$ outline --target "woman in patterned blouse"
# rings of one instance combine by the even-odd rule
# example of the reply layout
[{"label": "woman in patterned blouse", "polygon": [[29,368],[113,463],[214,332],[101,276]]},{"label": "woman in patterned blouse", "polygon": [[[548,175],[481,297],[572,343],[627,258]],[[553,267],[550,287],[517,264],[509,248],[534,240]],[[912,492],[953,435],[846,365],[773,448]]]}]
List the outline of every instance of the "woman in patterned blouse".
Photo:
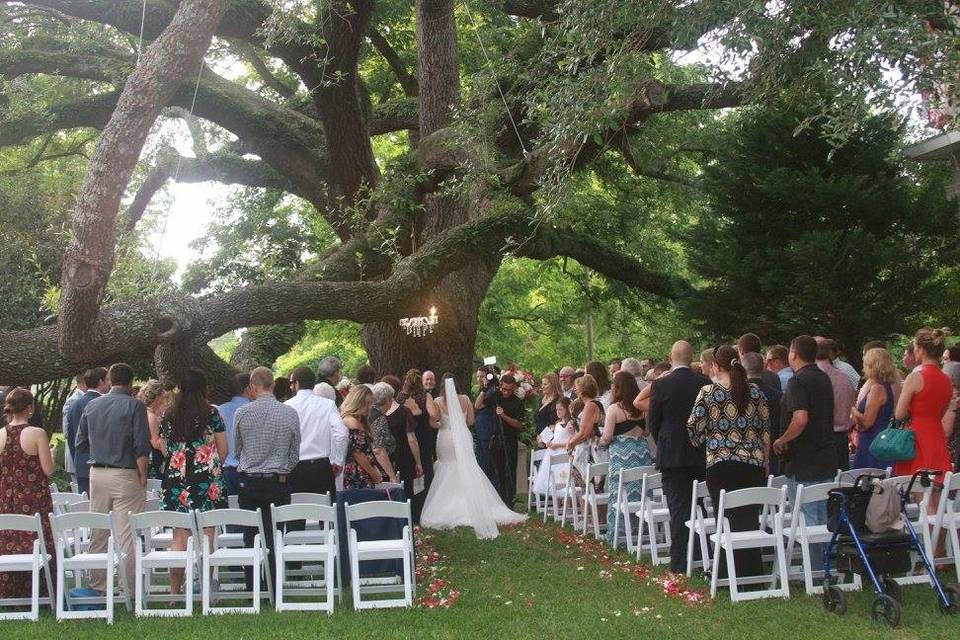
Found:
[{"label": "woman in patterned blouse", "polygon": [[[764,486],[770,426],[767,399],[756,385],[747,382],[745,370],[739,362],[737,351],[732,346],[724,345],[715,350],[714,381],[701,389],[688,420],[688,432],[691,443],[696,447],[706,446],[706,483],[714,505],[719,505],[720,490],[730,491],[751,487]],[[756,529],[760,512],[759,505],[729,510],[726,515],[734,532]],[[738,576],[758,575],[762,572],[761,551],[749,549],[734,552]],[[725,559],[721,557],[720,576],[726,576]]]}]

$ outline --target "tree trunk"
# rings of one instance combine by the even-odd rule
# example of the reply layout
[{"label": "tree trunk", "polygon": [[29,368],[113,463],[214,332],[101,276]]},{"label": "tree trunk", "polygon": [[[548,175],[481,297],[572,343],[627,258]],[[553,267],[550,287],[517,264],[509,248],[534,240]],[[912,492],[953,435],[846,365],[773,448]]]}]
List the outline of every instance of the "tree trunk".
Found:
[{"label": "tree trunk", "polygon": [[433,370],[439,378],[445,372],[453,373],[459,389],[466,390],[471,385],[480,307],[499,264],[491,264],[478,260],[473,266],[448,275],[433,292],[433,296],[422,301],[423,315],[427,313],[430,306],[436,306],[439,319],[433,333],[420,338],[407,335],[397,322],[385,322],[366,324],[363,329],[363,341],[372,365],[380,375],[393,374],[401,377],[408,369]]}]

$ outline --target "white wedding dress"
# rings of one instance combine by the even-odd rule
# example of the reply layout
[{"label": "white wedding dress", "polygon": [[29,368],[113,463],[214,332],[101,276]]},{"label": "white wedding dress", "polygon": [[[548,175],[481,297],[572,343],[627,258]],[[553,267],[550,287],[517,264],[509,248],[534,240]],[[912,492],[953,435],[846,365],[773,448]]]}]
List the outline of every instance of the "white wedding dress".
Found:
[{"label": "white wedding dress", "polygon": [[526,516],[510,510],[503,502],[477,462],[473,448],[473,440],[466,423],[453,380],[448,378],[445,382],[445,398],[446,412],[442,415],[436,450],[435,475],[424,505],[420,520],[421,525],[428,528],[447,529],[463,526],[472,527],[478,538],[486,539],[498,537],[498,524],[512,524],[524,521]]}]

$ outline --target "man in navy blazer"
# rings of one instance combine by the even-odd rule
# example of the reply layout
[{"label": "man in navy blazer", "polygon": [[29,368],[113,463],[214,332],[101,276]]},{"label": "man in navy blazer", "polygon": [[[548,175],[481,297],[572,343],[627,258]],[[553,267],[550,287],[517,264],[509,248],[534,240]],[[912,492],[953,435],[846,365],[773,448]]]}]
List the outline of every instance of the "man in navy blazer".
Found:
[{"label": "man in navy blazer", "polygon": [[709,379],[692,371],[690,367],[693,357],[693,347],[686,341],[678,341],[672,346],[670,358],[672,367],[670,371],[653,382],[647,424],[657,445],[657,466],[662,474],[663,487],[670,515],[671,531],[670,570],[676,572],[684,572],[686,568],[688,533],[685,522],[689,518],[693,480],[703,481],[705,477],[705,448],[691,445],[687,430],[687,422],[700,389],[710,383]]},{"label": "man in navy blazer", "polygon": [[86,407],[93,399],[101,396],[109,391],[108,370],[102,366],[85,371],[84,380],[88,390],[71,404],[66,420],[66,439],[68,447],[66,454],[73,457],[79,491],[90,495],[89,480],[88,453],[80,453],[75,450],[77,433],[81,418]]}]

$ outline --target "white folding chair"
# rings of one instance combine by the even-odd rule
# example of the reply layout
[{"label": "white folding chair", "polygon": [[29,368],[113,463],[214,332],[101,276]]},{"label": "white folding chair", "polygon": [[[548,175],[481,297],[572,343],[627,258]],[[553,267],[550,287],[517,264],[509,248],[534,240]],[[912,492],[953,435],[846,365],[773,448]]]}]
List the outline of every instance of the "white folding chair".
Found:
[{"label": "white folding chair", "polygon": [[[534,488],[535,480],[539,467],[547,461],[550,450],[545,448],[543,449],[532,449],[530,453],[530,458],[528,478],[528,493],[527,510],[530,511],[533,506],[538,513],[543,508],[545,509],[546,503],[549,498],[547,494],[537,493]],[[541,499],[544,503],[543,507],[541,505]]]},{"label": "white folding chair", "polygon": [[[928,507],[932,498],[933,487],[922,488],[919,480],[913,484],[912,491],[914,495],[920,494],[920,502],[913,502],[913,495],[907,502],[905,511],[908,518],[922,542],[928,558],[934,558],[936,547],[933,536],[933,531],[936,524],[936,516],[928,514]],[[910,574],[893,578],[894,581],[901,585],[922,584],[930,584],[930,577],[926,572],[916,575]],[[899,491],[906,491],[912,479],[911,474],[889,478]],[[919,555],[915,552],[911,552],[912,566],[921,561]]]},{"label": "white folding chair", "polygon": [[[119,564],[119,557],[115,550],[111,515],[91,512],[76,512],[51,516],[51,526],[54,539],[57,567],[56,600],[56,620],[103,618],[109,625],[113,622],[115,591],[115,571]],[[77,585],[80,586],[82,571],[103,570],[106,576],[105,596],[99,597],[72,597],[67,587],[66,572],[71,572]],[[106,551],[102,553],[90,553],[85,540],[89,539],[90,532],[97,529],[109,531]],[[95,609],[78,609],[84,605],[95,605]]]},{"label": "white folding chair", "polygon": [[[774,515],[774,509],[766,504],[761,511],[760,524],[762,529],[772,530],[773,526],[772,520]],[[767,488],[779,489],[789,486],[789,481],[786,475],[768,475]],[[788,488],[787,497],[787,501],[784,506],[783,521],[784,528],[790,526],[792,515],[791,505],[790,501],[792,497]]]},{"label": "white folding chair", "polygon": [[861,475],[879,476],[884,478],[888,477],[887,470],[878,468],[857,468],[844,471],[838,469],[835,480],[836,484],[841,485],[853,485]]},{"label": "white folding chair", "polygon": [[[319,493],[297,492],[290,495],[290,504],[294,505],[303,504],[330,506],[332,503],[330,493]],[[401,483],[398,487],[403,487]]]},{"label": "white folding chair", "polygon": [[[414,548],[412,519],[410,501],[404,502],[374,501],[345,506],[345,526],[347,531],[351,571],[351,582],[354,608],[358,610],[370,608],[409,607],[413,604],[415,586],[414,571]],[[367,541],[359,541],[352,523],[369,518],[392,518],[406,520],[401,537],[394,539]],[[366,586],[360,574],[360,562],[369,560],[402,560],[402,572],[399,588],[395,583]],[[362,599],[363,594],[396,592],[402,590],[402,598],[384,599]]]},{"label": "white folding chair", "polygon": [[[272,520],[274,524],[276,567],[275,583],[276,587],[275,607],[278,611],[289,610],[320,610],[333,614],[335,595],[339,595],[339,568],[338,539],[336,525],[336,506],[301,503],[279,506],[271,505]],[[318,571],[303,569],[296,573],[318,574],[320,583],[310,580],[296,580],[287,569],[288,562],[317,563]],[[322,528],[320,532],[294,531],[284,531],[284,524],[301,520],[319,522]],[[324,595],[323,600],[306,602],[288,602],[285,598],[291,596],[317,596]],[[302,534],[311,534],[314,540],[307,538]]]},{"label": "white folding chair", "polygon": [[[808,525],[801,509],[804,505],[828,500],[829,490],[837,488],[837,484],[830,482],[806,486],[798,485],[796,495],[792,501],[793,515],[791,525],[781,527],[786,539],[785,555],[787,559],[789,577],[802,577],[807,595],[822,594],[823,586],[814,584],[814,579],[821,579],[823,575],[823,557],[814,557],[811,553],[810,545],[826,545],[831,539],[833,534],[828,529],[826,524]],[[859,576],[854,574],[853,582],[835,585],[839,588],[846,590],[856,590],[862,588]],[[800,572],[796,571],[793,565],[794,550],[798,543],[800,547],[801,559]]]},{"label": "white folding chair", "polygon": [[[567,477],[569,473],[569,465],[570,461],[569,454],[564,452],[550,455],[540,463],[548,465],[548,485],[547,494],[549,499],[545,504],[543,512],[543,521],[545,524],[550,513],[556,521],[561,518],[561,499],[565,502],[566,498]],[[560,472],[565,469],[565,473]]]},{"label": "white folding chair", "polygon": [[[714,546],[713,563],[711,579],[711,597],[715,598],[718,585],[723,583],[729,586],[731,601],[735,602],[771,597],[789,598],[789,586],[782,528],[783,522],[782,514],[785,507],[787,490],[785,486],[778,489],[767,487],[752,487],[729,492],[721,489],[717,514],[717,532],[711,536]],[[745,549],[760,549],[773,546],[775,553],[775,563],[771,575],[737,578],[734,550]],[[753,505],[770,508],[774,513],[772,518],[774,531],[772,533],[761,527],[747,531],[732,531],[726,515],[728,510]],[[769,583],[769,589],[740,592],[739,585]],[[728,578],[720,580],[719,575],[719,558],[725,552]]]},{"label": "white folding chair", "polygon": [[952,561],[955,566],[957,580],[960,581],[960,532],[960,489],[960,473],[954,472],[946,472],[936,514],[934,518],[933,532],[931,537],[933,541],[938,541],[941,534],[945,534],[946,540],[946,555],[942,558],[935,559],[938,564],[948,564]]},{"label": "white folding chair", "polygon": [[[716,530],[716,521],[707,485],[704,481],[693,480],[690,519],[685,523],[688,529],[688,537],[686,571],[688,578],[692,575],[694,568],[698,567],[709,573],[711,565],[711,556],[709,538]],[[701,560],[694,560],[694,546],[695,540],[699,542],[701,553]]]},{"label": "white folding chair", "polygon": [[[670,562],[670,550],[672,534],[670,526],[670,515],[663,490],[662,475],[654,472],[654,467],[647,467],[643,475],[641,501],[638,513],[639,520],[635,551],[638,561],[645,549],[649,551],[653,565],[665,564]],[[648,543],[644,544],[645,532]]]},{"label": "white folding chair", "polygon": [[[252,548],[222,546],[219,542],[221,534],[214,535],[212,550],[208,544],[203,544],[203,568],[201,585],[203,614],[240,613],[259,613],[261,596],[260,581],[262,571],[266,577],[267,585],[266,591],[272,605],[273,601],[272,576],[269,570],[268,551],[260,508],[254,511],[244,510],[222,509],[196,513],[197,525],[199,532],[211,528],[217,529],[229,526],[256,528],[257,532]],[[218,573],[222,567],[243,567],[250,566],[252,570],[252,592],[221,592],[213,584],[219,584]],[[252,598],[252,605],[248,607],[213,607],[210,601],[220,599],[225,596],[231,599],[248,597]]]},{"label": "white folding chair", "polygon": [[565,527],[569,505],[572,526],[575,530],[579,530],[581,523],[581,515],[579,505],[583,495],[583,489],[576,484],[574,475],[572,472],[572,462],[563,475],[565,478],[565,484],[559,495],[562,497],[562,504],[560,512],[560,525]]},{"label": "white folding chair", "polygon": [[75,480],[71,480],[70,482],[71,492],[79,494],[80,493],[81,493],[78,482]]},{"label": "white folding chair", "polygon": [[151,492],[155,494],[159,495],[162,489],[162,479],[154,479],[152,478],[147,480],[147,483],[145,489],[147,492]]},{"label": "white folding chair", "polygon": [[[582,533],[586,536],[591,523],[595,539],[600,539],[602,528],[599,519],[599,511],[601,506],[607,506],[609,499],[609,489],[606,485],[606,480],[609,469],[609,462],[588,464],[585,471],[582,475],[585,481],[583,524]],[[603,490],[597,490],[598,485],[603,486]]]},{"label": "white folding chair", "polygon": [[[134,604],[136,617],[188,617],[192,615],[194,595],[194,569],[197,558],[196,546],[199,540],[195,519],[192,513],[184,513],[169,511],[148,511],[129,515],[129,525],[135,540],[135,567]],[[184,571],[184,591],[183,595],[153,592],[152,574],[159,569]],[[152,541],[158,531],[185,529],[190,532],[185,551],[168,550],[170,546],[159,549]],[[149,602],[174,602],[182,599],[185,605],[181,608],[149,608]]]},{"label": "white folding chair", "polygon": [[[0,572],[29,572],[31,576],[31,596],[27,598],[10,598],[0,600],[0,620],[26,619],[36,621],[39,617],[41,569],[43,573],[43,578],[46,582],[48,595],[54,591],[49,564],[50,557],[45,547],[41,517],[38,513],[32,516],[24,515],[2,514],[0,518],[0,531],[13,531],[31,533],[36,536],[31,552],[27,553],[0,555]],[[4,611],[3,609],[18,607],[30,606],[30,611]],[[49,595],[44,600],[49,603]]]},{"label": "white folding chair", "polygon": [[64,513],[73,513],[90,512],[90,500],[82,500],[72,503],[63,505]]},{"label": "white folding chair", "polygon": [[[616,486],[611,487],[611,494],[608,500],[610,507],[607,514],[608,527],[612,526],[616,532],[614,536],[614,549],[618,549],[622,522],[625,533],[625,541],[628,552],[634,552],[631,516],[639,511],[641,500],[630,500],[628,495],[630,486],[642,489],[642,481],[645,473],[655,473],[654,467],[644,466],[621,469]],[[611,524],[611,510],[613,519]]]},{"label": "white folding chair", "polygon": [[67,506],[80,502],[88,501],[88,496],[84,493],[58,492],[51,492],[51,497],[53,505],[53,511],[54,515],[58,515],[68,512]]}]

